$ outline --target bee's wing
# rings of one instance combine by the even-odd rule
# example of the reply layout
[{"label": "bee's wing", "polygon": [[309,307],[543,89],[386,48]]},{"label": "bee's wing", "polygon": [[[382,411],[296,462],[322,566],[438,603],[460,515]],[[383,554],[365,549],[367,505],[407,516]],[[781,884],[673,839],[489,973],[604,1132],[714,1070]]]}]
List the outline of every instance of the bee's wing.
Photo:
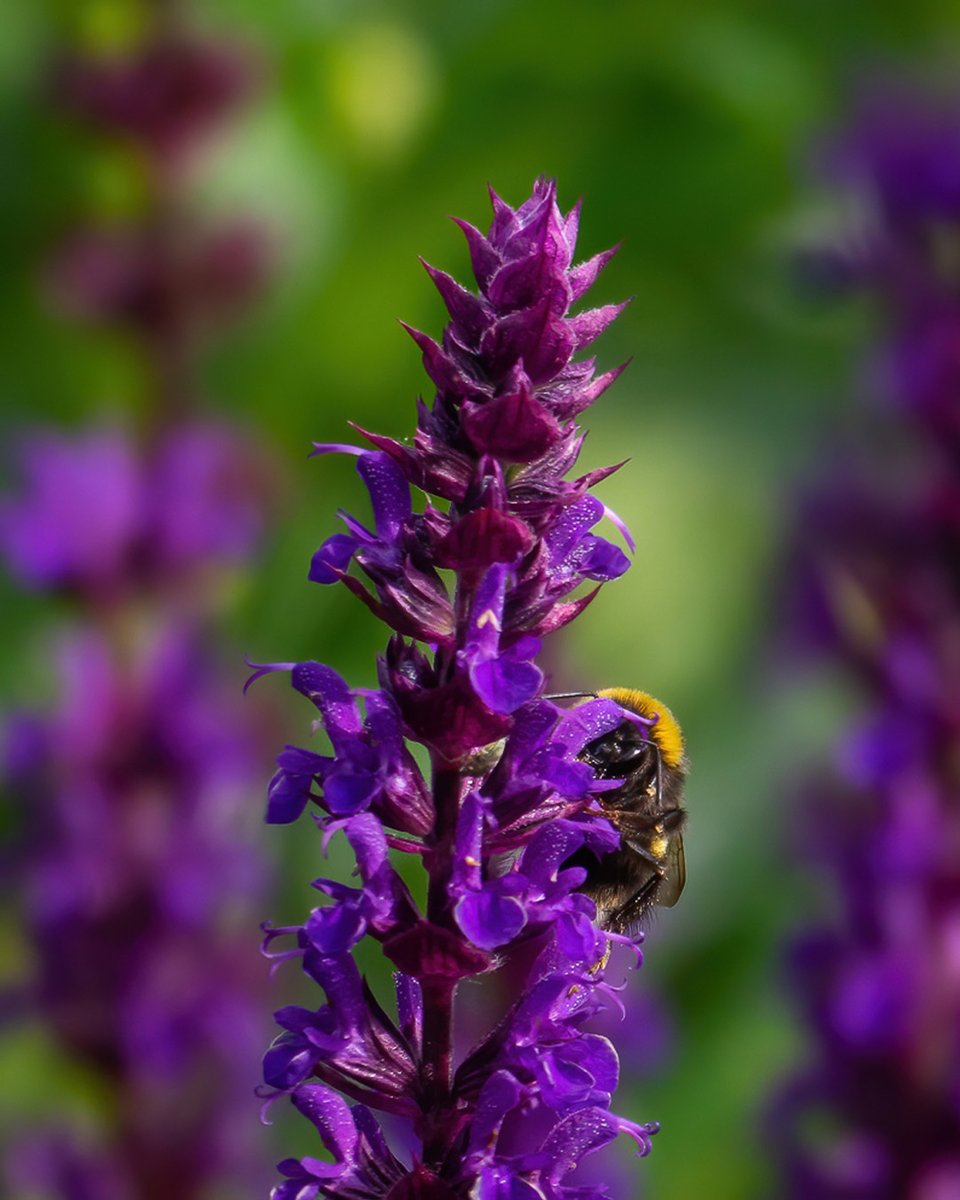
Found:
[{"label": "bee's wing", "polygon": [[676,904],[683,890],[686,876],[685,859],[682,835],[678,832],[670,841],[664,861],[664,876],[656,894],[655,903],[659,906],[670,907]]}]

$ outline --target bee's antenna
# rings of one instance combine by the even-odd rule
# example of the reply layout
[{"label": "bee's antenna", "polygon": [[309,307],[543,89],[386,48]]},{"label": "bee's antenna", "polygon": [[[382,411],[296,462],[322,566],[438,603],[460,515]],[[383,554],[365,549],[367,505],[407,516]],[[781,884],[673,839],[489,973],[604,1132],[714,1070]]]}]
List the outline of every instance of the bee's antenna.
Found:
[{"label": "bee's antenna", "polygon": [[598,698],[598,693],[594,691],[578,691],[580,692],[557,693],[544,695],[544,699],[552,701],[557,700],[592,697],[593,698]]}]

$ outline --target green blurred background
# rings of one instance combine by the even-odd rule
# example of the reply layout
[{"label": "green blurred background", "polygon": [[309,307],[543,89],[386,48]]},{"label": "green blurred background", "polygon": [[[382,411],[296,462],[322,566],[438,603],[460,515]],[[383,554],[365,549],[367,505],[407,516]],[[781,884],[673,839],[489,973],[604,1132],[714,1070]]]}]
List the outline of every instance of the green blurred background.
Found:
[{"label": "green blurred background", "polygon": [[[269,222],[278,256],[277,276],[263,304],[207,358],[210,404],[260,431],[281,464],[283,519],[255,576],[237,591],[230,618],[235,639],[255,660],[314,658],[328,661],[356,685],[370,685],[383,631],[347,594],[306,585],[306,564],[342,504],[362,514],[365,501],[349,460],[306,460],[310,440],[350,440],[346,419],[400,437],[412,430],[414,397],[429,384],[397,317],[437,335],[445,315],[416,255],[466,278],[467,253],[450,213],[487,225],[486,182],[517,204],[540,173],[557,176],[563,207],[583,196],[582,256],[624,242],[593,294],[600,303],[631,296],[634,302],[597,347],[604,368],[632,356],[631,368],[588,416],[587,466],[632,459],[601,491],[638,536],[637,565],[561,637],[565,683],[641,686],[666,700],[685,724],[692,763],[687,892],[649,931],[645,968],[630,986],[659,995],[675,1023],[673,1055],[658,1069],[628,1074],[621,1112],[664,1123],[651,1160],[638,1170],[655,1200],[723,1200],[772,1193],[756,1121],[770,1084],[804,1051],[778,983],[780,943],[818,895],[783,866],[782,822],[793,773],[823,745],[843,700],[832,688],[788,689],[770,666],[778,572],[791,484],[808,468],[846,404],[867,328],[862,311],[803,299],[790,268],[794,249],[831,224],[830,204],[807,183],[803,164],[812,135],[842,114],[846,87],[864,65],[942,57],[958,39],[958,6],[945,0],[757,3],[614,0],[396,0],[213,0],[193,5],[199,26],[250,40],[266,62],[263,92],[217,149],[195,197],[200,210],[248,213]],[[4,7],[0,57],[4,186],[0,195],[2,404],[9,428],[39,419],[78,425],[136,402],[142,367],[126,339],[56,322],[37,289],[37,268],[56,236],[76,218],[137,212],[139,179],[121,149],[70,126],[43,99],[48,56],[63,44],[102,47],[135,38],[139,16],[134,0],[16,0]],[[280,861],[285,890],[273,917],[297,918],[309,902],[303,883],[317,873],[316,846],[295,831],[264,830]],[[35,604],[9,592],[3,682],[18,701],[36,697],[20,645],[35,623]],[[308,713],[290,705],[289,740],[305,737]],[[36,1083],[17,1076],[7,1087],[30,1092]],[[282,979],[273,985],[278,1005],[290,994]],[[31,1061],[6,1055],[24,1077]]]}]

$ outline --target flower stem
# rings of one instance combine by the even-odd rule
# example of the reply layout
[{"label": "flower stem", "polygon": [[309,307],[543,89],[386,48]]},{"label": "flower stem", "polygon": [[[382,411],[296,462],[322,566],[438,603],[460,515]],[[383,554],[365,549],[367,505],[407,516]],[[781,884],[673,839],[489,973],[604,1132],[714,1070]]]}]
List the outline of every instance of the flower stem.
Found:
[{"label": "flower stem", "polygon": [[449,1148],[449,1129],[451,1113],[453,999],[456,986],[456,980],[435,977],[423,983],[424,1018],[423,1027],[423,1160],[427,1166],[439,1168]]},{"label": "flower stem", "polygon": [[[448,1148],[447,1128],[450,1114],[452,1075],[453,1005],[457,980],[442,976],[432,976],[423,980],[423,1105],[425,1117],[423,1137],[425,1164],[438,1166]],[[457,770],[434,758],[433,780],[436,817],[428,863],[429,875],[427,917],[430,922],[441,927],[452,928],[449,882],[453,858],[453,848],[462,788],[462,778]]]}]

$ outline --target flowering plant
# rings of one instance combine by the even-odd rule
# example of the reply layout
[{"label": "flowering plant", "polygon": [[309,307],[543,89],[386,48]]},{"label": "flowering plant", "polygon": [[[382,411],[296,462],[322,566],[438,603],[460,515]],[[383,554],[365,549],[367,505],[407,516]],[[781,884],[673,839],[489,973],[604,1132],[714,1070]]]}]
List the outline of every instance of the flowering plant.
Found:
[{"label": "flowering plant", "polygon": [[795,989],[814,1033],[803,1073],[784,1090],[775,1111],[777,1141],[784,1173],[783,1195],[800,1197],[941,1200],[960,1194],[960,877],[957,749],[960,724],[960,468],[959,249],[960,245],[960,106],[888,84],[864,92],[849,126],[831,140],[827,162],[831,177],[852,189],[866,218],[858,232],[832,259],[829,277],[868,289],[882,316],[885,333],[866,378],[885,407],[859,446],[806,499],[800,521],[796,606],[803,646],[827,652],[856,686],[863,708],[857,723],[839,740],[834,767],[804,791],[803,828],[814,832],[810,849],[837,893],[836,911],[793,947]]},{"label": "flowering plant", "polygon": [[83,51],[59,62],[57,92],[69,115],[128,146],[143,205],[122,219],[80,220],[46,265],[46,292],[62,312],[124,332],[138,351],[143,391],[123,398],[140,419],[72,430],[38,429],[7,440],[18,488],[0,499],[0,556],[16,583],[33,594],[43,623],[35,669],[19,670],[28,687],[48,677],[55,694],[45,709],[3,713],[1,780],[11,799],[4,862],[20,890],[29,960],[23,978],[5,983],[2,1000],[7,1017],[42,1024],[52,1061],[50,1115],[38,1123],[22,1111],[5,1138],[2,1192],[61,1200],[200,1200],[229,1188],[234,1196],[255,1194],[259,1164],[255,1138],[236,1135],[251,1115],[242,1098],[255,1080],[262,978],[242,932],[248,905],[259,905],[269,871],[250,829],[247,790],[259,751],[264,712],[241,711],[223,666],[221,616],[232,581],[254,558],[264,523],[269,463],[230,423],[202,415],[201,351],[211,327],[237,312],[263,281],[265,240],[256,227],[197,220],[186,167],[204,165],[199,151],[249,90],[253,65],[228,42],[192,31],[174,5],[153,5],[134,44],[108,53]]},{"label": "flowering plant", "polygon": [[[591,492],[616,466],[567,478],[585,437],[574,421],[619,375],[619,369],[596,376],[594,359],[574,360],[622,310],[617,304],[570,314],[613,252],[572,264],[580,209],[561,214],[552,182],[542,181],[516,210],[492,193],[493,223],[487,236],[461,220],[478,286],[474,294],[441,270],[426,266],[451,315],[441,343],[410,328],[437,391],[432,409],[421,403],[412,445],[358,429],[374,449],[319,443],[315,453],[350,452],[371,498],[372,528],[341,511],[345,531],[329,537],[312,558],[311,581],[346,586],[392,631],[374,689],[352,689],[331,667],[315,662],[271,664],[255,671],[289,670],[293,687],[316,706],[332,752],[286,746],[269,789],[268,821],[291,823],[310,805],[326,840],[343,831],[356,857],[359,887],[319,878],[313,885],[329,899],[297,927],[266,930],[267,953],[301,958],[305,973],[327,993],[321,1008],[284,1007],[276,1015],[282,1031],[265,1058],[266,1096],[286,1095],[315,1126],[332,1159],[287,1159],[273,1200],[325,1197],[476,1197],[518,1200],[602,1197],[604,1188],[565,1183],[582,1158],[626,1131],[645,1155],[657,1126],[633,1124],[609,1111],[619,1067],[612,1043],[585,1027],[612,992],[604,977],[611,934],[597,927],[593,902],[579,892],[587,871],[567,862],[583,847],[599,856],[618,847],[618,835],[598,811],[597,794],[607,786],[579,756],[586,745],[624,722],[625,710],[607,698],[564,710],[542,695],[544,677],[535,660],[543,636],[572,621],[630,563],[623,550],[593,531],[605,515],[630,534]],[[523,989],[496,1027],[456,1062],[453,1021],[458,984],[516,960],[523,947],[529,964]],[[350,954],[364,936],[375,939],[396,971],[396,1020],[377,1001]],[[372,1110],[410,1123],[416,1144],[411,1166],[395,1157]],[[391,861],[391,851],[418,855],[428,879],[423,911]],[[410,751],[410,741],[427,749],[429,775]],[[293,936],[297,948],[278,952],[277,939]],[[413,507],[412,487],[426,496],[422,509]]]}]

